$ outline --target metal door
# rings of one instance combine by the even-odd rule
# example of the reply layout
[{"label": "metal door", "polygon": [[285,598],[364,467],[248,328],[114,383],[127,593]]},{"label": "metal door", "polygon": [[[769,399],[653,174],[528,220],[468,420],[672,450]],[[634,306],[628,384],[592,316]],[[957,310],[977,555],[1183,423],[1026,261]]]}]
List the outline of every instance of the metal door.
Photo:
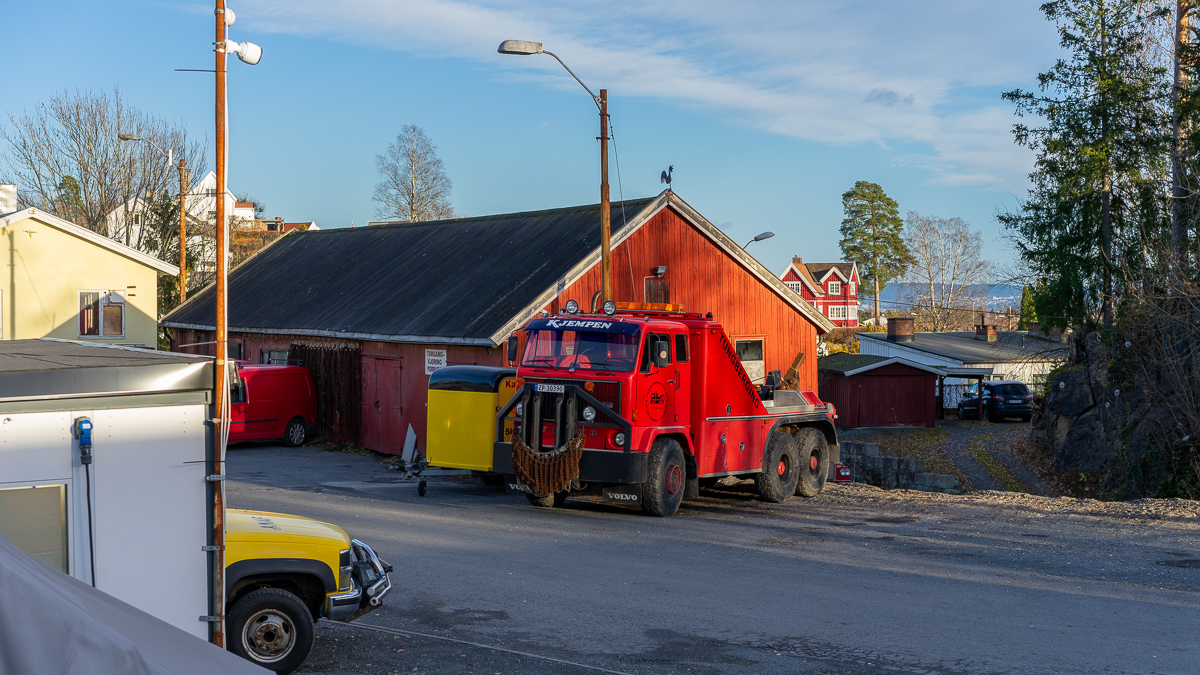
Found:
[{"label": "metal door", "polygon": [[[675,412],[676,386],[679,382],[674,359],[665,367],[656,367],[653,362],[652,349],[657,339],[670,343],[670,334],[648,334],[643,341],[643,355],[640,371],[637,378],[637,389],[634,407],[645,417],[635,420],[635,424],[643,426],[675,426]],[[668,354],[672,348],[668,346]]]}]

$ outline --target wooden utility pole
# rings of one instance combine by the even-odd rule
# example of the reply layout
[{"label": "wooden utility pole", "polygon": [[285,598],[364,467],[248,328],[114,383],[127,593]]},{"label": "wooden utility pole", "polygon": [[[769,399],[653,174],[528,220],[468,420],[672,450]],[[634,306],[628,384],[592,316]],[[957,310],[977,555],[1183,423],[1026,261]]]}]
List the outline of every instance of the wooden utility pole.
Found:
[{"label": "wooden utility pole", "polygon": [[186,197],[187,185],[185,160],[181,158],[178,163],[178,168],[180,181],[179,196],[180,225],[179,236],[179,274],[178,278],[180,302],[186,301],[187,293],[186,244]]},{"label": "wooden utility pole", "polygon": [[608,175],[608,124],[607,89],[600,89],[599,95],[601,134],[600,138],[601,156],[601,237],[602,259],[602,303],[612,300],[611,253],[610,198]]},{"label": "wooden utility pole", "polygon": [[1185,122],[1181,109],[1184,102],[1182,93],[1189,83],[1188,69],[1184,61],[1185,57],[1191,58],[1189,47],[1189,13],[1194,9],[1196,0],[1177,0],[1174,20],[1173,41],[1174,48],[1173,57],[1174,73],[1172,167],[1172,255],[1176,273],[1182,278],[1187,275],[1189,254],[1188,245],[1188,226],[1187,191],[1184,181],[1185,168],[1184,159],[1186,140]]},{"label": "wooden utility pole", "polygon": [[226,42],[227,28],[225,0],[216,0],[215,72],[216,180],[216,308],[215,327],[214,438],[215,450],[211,482],[213,486],[212,543],[214,547],[212,577],[213,611],[215,620],[211,622],[211,642],[219,647],[225,648],[224,595],[224,563],[225,557],[223,456],[225,443],[225,409],[228,397],[227,380],[227,292],[226,283],[228,256],[227,225],[225,206],[227,170],[226,101],[226,71],[227,65]]}]

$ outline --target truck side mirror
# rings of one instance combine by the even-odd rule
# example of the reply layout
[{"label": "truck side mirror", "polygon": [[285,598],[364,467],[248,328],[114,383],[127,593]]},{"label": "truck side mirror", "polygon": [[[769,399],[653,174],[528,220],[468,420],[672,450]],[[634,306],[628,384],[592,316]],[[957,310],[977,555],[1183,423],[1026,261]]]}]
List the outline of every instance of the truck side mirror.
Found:
[{"label": "truck side mirror", "polygon": [[518,338],[515,334],[508,338],[507,345],[507,357],[510,362],[517,360],[518,350]]},{"label": "truck side mirror", "polygon": [[665,367],[670,364],[669,355],[669,342],[665,340],[658,340],[654,342],[653,363],[658,367]]}]

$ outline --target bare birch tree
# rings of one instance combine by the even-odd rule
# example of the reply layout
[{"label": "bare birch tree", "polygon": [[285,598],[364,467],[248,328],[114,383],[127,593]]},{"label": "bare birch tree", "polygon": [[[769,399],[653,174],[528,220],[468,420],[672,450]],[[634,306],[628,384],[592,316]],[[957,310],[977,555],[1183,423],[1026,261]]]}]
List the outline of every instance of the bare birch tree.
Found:
[{"label": "bare birch tree", "polygon": [[164,239],[134,220],[135,213],[144,217],[163,193],[177,194],[179,187],[177,168],[161,153],[147,142],[125,142],[118,140],[118,133],[133,133],[165,149],[173,149],[175,159],[184,159],[189,175],[203,175],[204,143],[188,140],[187,129],[143,112],[127,104],[117,89],[111,93],[62,91],[29,111],[8,115],[10,126],[0,128],[2,166],[0,180],[17,184],[20,208],[36,207],[161,258]]},{"label": "bare birch tree", "polygon": [[407,125],[383,154],[376,156],[376,164],[381,180],[376,186],[373,198],[377,205],[376,210],[380,218],[413,222],[453,218],[455,214],[449,200],[452,184],[433,144],[421,128],[415,125]]},{"label": "bare birch tree", "polygon": [[969,311],[973,305],[987,304],[986,285],[990,280],[994,265],[982,258],[982,239],[980,233],[971,231],[969,225],[959,217],[947,218],[923,216],[915,212],[908,212],[903,236],[913,260],[906,274],[908,299],[918,311],[923,330],[939,332],[953,329],[969,318]]}]

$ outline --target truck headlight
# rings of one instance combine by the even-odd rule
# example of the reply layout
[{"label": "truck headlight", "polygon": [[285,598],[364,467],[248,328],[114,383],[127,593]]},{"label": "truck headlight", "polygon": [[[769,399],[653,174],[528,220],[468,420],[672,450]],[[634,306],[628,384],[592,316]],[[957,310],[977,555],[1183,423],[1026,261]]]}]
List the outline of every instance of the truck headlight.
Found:
[{"label": "truck headlight", "polygon": [[624,432],[618,432],[613,438],[615,444],[619,447],[624,446],[626,441],[626,436]]},{"label": "truck headlight", "polygon": [[515,414],[519,417],[523,416],[523,403],[519,401],[516,405],[514,409]]},{"label": "truck headlight", "polygon": [[593,422],[596,416],[596,412],[594,408],[590,406],[585,406],[582,411],[582,416],[585,422]]},{"label": "truck headlight", "polygon": [[339,557],[339,590],[345,591],[351,587],[351,574],[353,567],[350,560],[350,548],[340,552]]}]

